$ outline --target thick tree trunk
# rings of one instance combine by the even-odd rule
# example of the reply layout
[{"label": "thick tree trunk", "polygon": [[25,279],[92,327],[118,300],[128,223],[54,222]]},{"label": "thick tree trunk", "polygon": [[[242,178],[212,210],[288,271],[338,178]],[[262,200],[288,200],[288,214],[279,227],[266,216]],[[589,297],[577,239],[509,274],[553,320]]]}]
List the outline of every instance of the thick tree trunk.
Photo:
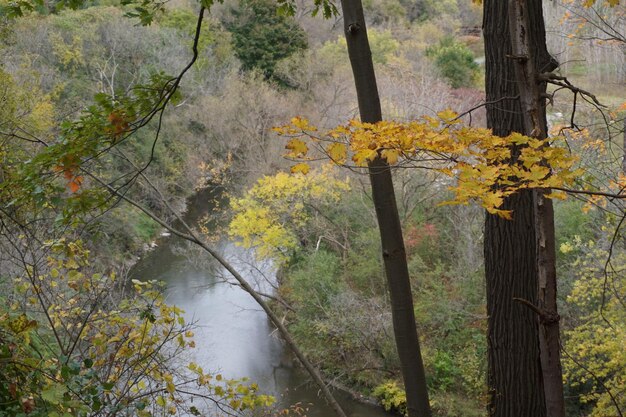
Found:
[{"label": "thick tree trunk", "polygon": [[[539,322],[540,355],[547,413],[547,417],[565,417],[562,375],[560,359],[559,324],[559,316],[557,312],[557,294],[554,213],[552,201],[544,196],[550,190],[538,189],[533,191],[533,209],[536,239],[536,266],[538,278],[538,305],[532,307],[537,314]],[[511,34],[513,59],[524,121],[525,132],[531,136],[541,140],[547,139],[547,127],[545,121],[545,100],[542,96],[545,92],[545,84],[540,84],[539,75],[534,58],[535,51],[531,45],[531,33],[534,28],[530,26],[531,19],[543,19],[542,15],[530,15],[526,0],[509,0],[509,21]],[[550,146],[546,140],[544,146]]]},{"label": "thick tree trunk", "polygon": [[[373,198],[380,230],[383,256],[391,303],[395,340],[400,360],[406,393],[408,417],[429,417],[431,414],[424,370],[417,332],[405,250],[390,168],[386,161],[379,157],[369,164],[369,171]],[[357,0],[342,0],[341,4],[348,50],[355,81],[361,120],[365,122],[375,123],[382,120],[381,109],[361,1]]]},{"label": "thick tree trunk", "polygon": [[542,417],[546,416],[539,353],[537,320],[533,312],[522,304],[514,302],[513,298],[521,298],[535,302],[537,294],[537,278],[535,268],[535,239],[533,217],[533,199],[531,191],[523,191],[509,198],[505,203],[503,209],[514,210],[514,217],[511,221],[487,214],[485,228],[485,263],[488,321],[488,383],[490,391],[489,415],[493,417]]},{"label": "thick tree trunk", "polygon": [[[538,272],[536,266],[537,251],[534,214],[534,200],[532,191],[523,191],[506,200],[503,209],[514,210],[513,220],[509,221],[492,215],[487,215],[485,225],[485,266],[487,293],[488,327],[488,374],[490,393],[490,417],[545,417],[546,411],[540,355],[539,334],[536,315],[532,310],[513,300],[519,298],[537,306],[538,284]],[[519,102],[519,91],[512,54],[509,21],[509,9],[507,0],[485,0],[483,29],[485,41],[486,67],[486,86],[487,102],[495,102],[487,106],[487,123],[496,135],[505,136],[515,131],[528,134]],[[530,44],[535,52],[533,63],[539,71],[550,71],[554,69],[554,62],[546,51],[545,34],[540,0],[527,0],[529,21],[533,24],[529,27]],[[545,127],[545,110],[541,122]]]}]

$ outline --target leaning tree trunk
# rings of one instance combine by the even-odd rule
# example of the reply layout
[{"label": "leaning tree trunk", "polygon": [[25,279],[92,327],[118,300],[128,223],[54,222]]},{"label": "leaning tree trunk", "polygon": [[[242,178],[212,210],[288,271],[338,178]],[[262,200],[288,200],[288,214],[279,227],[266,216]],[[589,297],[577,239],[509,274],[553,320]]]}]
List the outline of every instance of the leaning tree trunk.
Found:
[{"label": "leaning tree trunk", "polygon": [[[431,415],[425,376],[417,332],[405,249],[390,168],[386,161],[379,156],[369,164],[369,171],[373,200],[375,206],[381,238],[383,257],[391,304],[394,332],[406,393],[408,417],[427,417]],[[346,40],[355,82],[361,119],[364,122],[375,123],[382,120],[382,116],[375,75],[366,29],[361,0],[342,0],[341,5],[343,14]]]},{"label": "leaning tree trunk", "polygon": [[[485,224],[485,267],[487,295],[488,331],[488,381],[490,392],[490,402],[489,415],[495,417],[546,417],[537,320],[534,311],[513,300],[519,298],[537,306],[538,278],[536,266],[536,242],[533,191],[522,191],[507,199],[502,208],[514,211],[512,222],[488,213]],[[487,104],[487,123],[496,135],[505,136],[513,132],[527,133],[519,99],[519,91],[512,55],[508,5],[507,0],[485,0],[483,25],[486,61],[486,88]],[[541,71],[552,71],[555,67],[554,62],[547,52],[545,44],[545,33],[540,0],[528,0],[530,46],[535,51],[533,65]],[[545,110],[540,121],[545,127]]]}]

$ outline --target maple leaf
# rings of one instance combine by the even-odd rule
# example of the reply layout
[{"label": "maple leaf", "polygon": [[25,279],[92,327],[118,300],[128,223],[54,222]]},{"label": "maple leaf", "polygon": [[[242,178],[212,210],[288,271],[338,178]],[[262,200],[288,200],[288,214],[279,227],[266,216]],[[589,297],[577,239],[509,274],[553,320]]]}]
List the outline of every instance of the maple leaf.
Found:
[{"label": "maple leaf", "polygon": [[561,191],[551,191],[553,192],[543,195],[547,198],[562,200],[564,200],[567,198],[567,194]]},{"label": "maple leaf", "polygon": [[69,180],[68,186],[72,193],[76,193],[80,188],[83,181],[83,177],[81,176],[75,176],[70,182]]},{"label": "maple leaf", "polygon": [[511,143],[518,145],[527,144],[530,139],[530,138],[520,133],[515,132],[513,133],[507,137],[507,140]]},{"label": "maple leaf", "polygon": [[376,150],[368,149],[362,149],[360,150],[359,150],[354,154],[352,158],[356,165],[360,166],[364,166],[368,163],[366,162],[373,160],[377,155],[378,154]]},{"label": "maple leaf", "polygon": [[347,154],[347,149],[345,144],[337,143],[333,143],[327,147],[326,151],[327,151],[328,155],[332,161],[338,164],[342,164],[345,162]]},{"label": "maple leaf", "polygon": [[502,218],[506,219],[507,220],[511,220],[513,219],[511,210],[510,210],[490,209],[486,210],[492,214],[495,214]]},{"label": "maple leaf", "polygon": [[126,132],[127,132],[130,125],[129,120],[126,114],[122,111],[114,111],[109,114],[108,119],[111,125],[107,130],[113,136],[114,142],[118,139]]},{"label": "maple leaf", "polygon": [[491,209],[496,209],[501,206],[504,200],[501,192],[490,192],[482,197],[483,205],[488,211]]},{"label": "maple leaf", "polygon": [[304,163],[299,163],[293,166],[292,166],[290,170],[292,174],[299,173],[306,175],[310,170],[310,168],[308,164]]},{"label": "maple leaf", "polygon": [[536,182],[541,180],[545,178],[549,173],[550,172],[549,168],[542,166],[537,165],[533,165],[530,169],[530,170],[527,174],[524,179],[526,179],[532,182]]},{"label": "maple leaf", "polygon": [[286,144],[285,148],[291,151],[287,153],[286,156],[297,158],[301,158],[305,156],[308,152],[308,148],[307,144],[303,141],[299,139],[292,139]]},{"label": "maple leaf", "polygon": [[386,149],[381,152],[381,156],[387,160],[388,164],[392,165],[396,164],[399,158],[399,151],[392,149]]},{"label": "maple leaf", "polygon": [[309,124],[309,122],[307,119],[299,117],[295,117],[291,119],[291,124],[295,127],[304,131],[317,131],[317,128]]},{"label": "maple leaf", "polygon": [[438,117],[448,124],[454,124],[459,123],[462,121],[457,119],[458,115],[457,113],[448,108],[447,110],[441,111],[437,113]]}]

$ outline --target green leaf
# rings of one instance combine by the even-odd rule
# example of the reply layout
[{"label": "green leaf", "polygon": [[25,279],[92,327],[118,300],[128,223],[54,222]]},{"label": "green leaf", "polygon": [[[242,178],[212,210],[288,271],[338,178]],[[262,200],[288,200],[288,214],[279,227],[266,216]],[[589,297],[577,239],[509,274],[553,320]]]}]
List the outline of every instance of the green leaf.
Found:
[{"label": "green leaf", "polygon": [[68,391],[68,388],[64,385],[56,383],[42,390],[41,395],[42,399],[50,403],[55,404],[62,404],[64,394]]}]

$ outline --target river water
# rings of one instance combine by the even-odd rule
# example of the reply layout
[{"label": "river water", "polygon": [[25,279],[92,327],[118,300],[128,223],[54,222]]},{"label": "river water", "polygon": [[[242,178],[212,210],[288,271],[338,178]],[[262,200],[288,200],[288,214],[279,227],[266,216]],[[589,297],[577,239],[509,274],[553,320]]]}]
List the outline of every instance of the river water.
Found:
[{"label": "river water", "polygon": [[[204,253],[189,246],[176,237],[163,237],[157,242],[157,246],[143,257],[132,270],[132,277],[143,280],[156,279],[167,283],[167,301],[185,310],[186,321],[195,323],[195,347],[192,359],[205,369],[221,373],[226,378],[248,378],[259,385],[264,393],[275,395],[283,408],[298,403],[309,409],[305,414],[309,417],[332,417],[334,413],[300,369],[292,366],[289,355],[280,339],[264,314],[249,295],[240,288],[229,283],[227,273]],[[256,261],[250,252],[227,242],[218,245],[222,252],[246,279],[257,284],[265,292],[272,291],[273,272],[271,264]],[[339,392],[334,393],[350,417],[387,417],[392,416],[379,408],[358,402]],[[187,221],[193,221],[206,211],[205,199],[197,198],[190,203]]]}]

